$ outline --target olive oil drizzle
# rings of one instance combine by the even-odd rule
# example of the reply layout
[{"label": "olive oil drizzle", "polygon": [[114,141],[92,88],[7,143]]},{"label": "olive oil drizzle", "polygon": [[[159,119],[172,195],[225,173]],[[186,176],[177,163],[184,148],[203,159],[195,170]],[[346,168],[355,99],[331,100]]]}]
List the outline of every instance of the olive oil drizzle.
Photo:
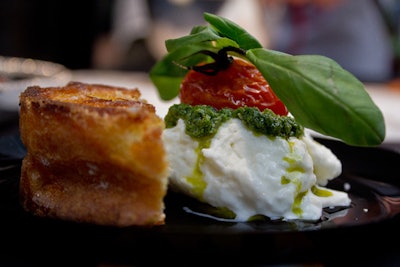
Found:
[{"label": "olive oil drizzle", "polygon": [[203,199],[203,194],[207,184],[203,177],[203,174],[200,167],[203,163],[204,159],[204,155],[202,153],[202,149],[210,147],[211,140],[210,136],[206,138],[202,138],[198,143],[198,147],[196,149],[197,158],[195,166],[193,170],[193,174],[190,176],[185,177],[188,183],[192,184],[192,194],[198,199],[202,201]]}]

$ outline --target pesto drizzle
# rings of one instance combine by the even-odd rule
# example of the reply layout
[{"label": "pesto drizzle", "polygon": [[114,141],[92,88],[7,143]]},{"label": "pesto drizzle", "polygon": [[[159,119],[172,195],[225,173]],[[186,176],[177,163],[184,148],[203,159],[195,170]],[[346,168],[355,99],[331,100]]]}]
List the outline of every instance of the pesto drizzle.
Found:
[{"label": "pesto drizzle", "polygon": [[194,138],[200,138],[215,135],[221,125],[228,120],[232,118],[240,119],[249,129],[256,133],[274,137],[278,136],[287,139],[290,137],[301,137],[304,133],[304,127],[296,122],[293,117],[285,116],[280,116],[267,109],[261,112],[257,107],[241,107],[236,109],[224,108],[219,110],[207,105],[199,105],[193,106],[181,103],[172,105],[164,119],[165,120],[166,128],[171,128],[176,126],[179,119],[185,120],[186,129],[185,130],[188,135]]}]

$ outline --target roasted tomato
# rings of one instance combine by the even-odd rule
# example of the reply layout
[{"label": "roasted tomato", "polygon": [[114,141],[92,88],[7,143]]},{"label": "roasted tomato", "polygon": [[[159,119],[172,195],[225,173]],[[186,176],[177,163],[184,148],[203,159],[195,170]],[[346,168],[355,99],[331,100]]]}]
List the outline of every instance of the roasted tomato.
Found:
[{"label": "roasted tomato", "polygon": [[181,84],[179,96],[181,102],[191,105],[201,105],[199,104],[209,105],[219,109],[226,107],[235,109],[242,106],[258,107],[261,111],[267,108],[279,115],[288,115],[288,110],[284,104],[275,94],[267,82],[257,68],[249,62],[235,58],[227,69],[219,71],[214,75],[210,75],[199,72],[192,69],[186,75]]}]

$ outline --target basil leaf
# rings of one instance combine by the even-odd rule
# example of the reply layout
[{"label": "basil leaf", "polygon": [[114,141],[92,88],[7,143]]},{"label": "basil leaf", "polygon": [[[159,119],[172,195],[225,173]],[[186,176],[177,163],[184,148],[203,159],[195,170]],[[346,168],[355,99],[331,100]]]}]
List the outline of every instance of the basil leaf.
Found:
[{"label": "basil leaf", "polygon": [[247,50],[253,48],[262,48],[262,46],[256,38],[251,35],[245,30],[237,24],[225,18],[220,17],[206,12],[204,15],[204,19],[218,32],[220,36],[229,38],[234,41],[238,44],[240,48]]},{"label": "basil leaf", "polygon": [[198,26],[193,28],[190,35],[184,36],[179,38],[166,40],[165,44],[168,52],[170,52],[182,46],[187,46],[193,44],[201,44],[199,43],[215,40],[221,38],[214,30],[209,27],[205,26]]},{"label": "basil leaf", "polygon": [[[166,55],[163,59],[157,62],[152,68],[149,73],[150,78],[153,83],[156,87],[159,93],[161,99],[166,100],[170,100],[178,96],[181,82],[183,78],[186,74],[188,70],[178,65],[179,64],[190,66],[194,64],[193,60],[202,60],[197,57],[189,57],[189,55],[194,54],[204,48],[200,46],[183,46]],[[184,59],[187,58],[186,64],[183,62],[179,62],[179,59]]]},{"label": "basil leaf", "polygon": [[320,133],[340,139],[346,143],[357,146],[364,146],[379,145],[385,138],[385,128],[384,119],[380,109],[376,106],[360,81],[330,58],[316,55],[309,55],[295,56],[275,51],[264,49],[252,49],[247,51],[246,56],[260,71],[276,94],[285,104],[296,120],[304,126]]}]

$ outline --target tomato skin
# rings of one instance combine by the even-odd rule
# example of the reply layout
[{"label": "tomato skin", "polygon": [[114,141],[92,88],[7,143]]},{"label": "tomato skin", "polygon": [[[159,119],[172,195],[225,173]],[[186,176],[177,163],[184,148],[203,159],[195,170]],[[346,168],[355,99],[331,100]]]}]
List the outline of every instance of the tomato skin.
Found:
[{"label": "tomato skin", "polygon": [[181,84],[179,95],[181,103],[185,103],[191,105],[209,105],[219,109],[226,107],[234,109],[242,106],[257,107],[262,111],[267,108],[271,109],[275,114],[282,115],[288,115],[288,110],[284,104],[275,94],[267,82],[257,68],[252,64],[240,59],[235,59],[228,69],[222,70],[215,75],[208,75],[192,70],[187,73]]}]

